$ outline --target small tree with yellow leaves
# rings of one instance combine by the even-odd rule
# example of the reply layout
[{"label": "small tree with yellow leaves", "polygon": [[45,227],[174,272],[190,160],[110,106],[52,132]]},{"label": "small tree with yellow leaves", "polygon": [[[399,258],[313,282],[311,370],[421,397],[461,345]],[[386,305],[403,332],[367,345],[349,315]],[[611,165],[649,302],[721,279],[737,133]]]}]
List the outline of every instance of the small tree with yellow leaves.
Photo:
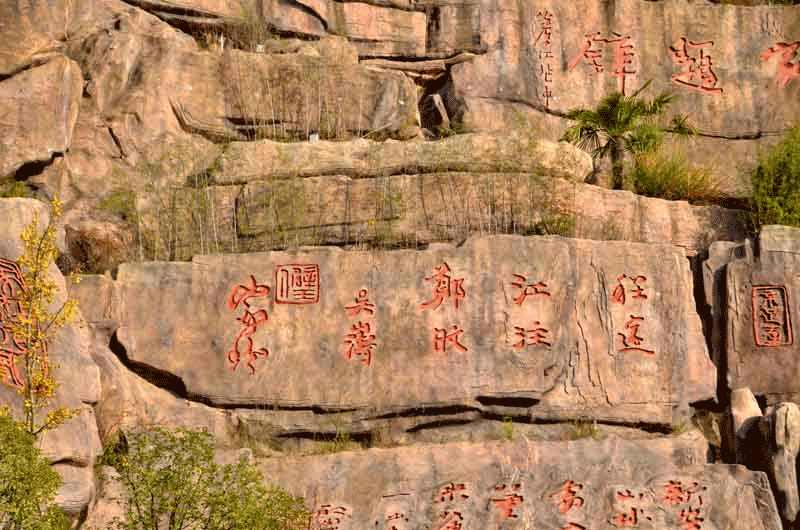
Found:
[{"label": "small tree with yellow leaves", "polygon": [[[25,431],[34,436],[58,426],[73,416],[75,411],[62,407],[50,408],[57,386],[53,373],[55,366],[49,361],[48,344],[56,335],[58,331],[74,319],[77,309],[77,301],[68,299],[57,308],[53,309],[58,289],[50,271],[58,255],[56,225],[62,214],[62,205],[58,199],[53,199],[50,206],[51,211],[48,225],[40,232],[40,219],[38,213],[34,215],[33,221],[22,230],[21,238],[25,249],[18,261],[23,283],[19,297],[20,310],[11,323],[10,328],[16,343],[20,346],[23,369],[22,382],[19,391],[24,400],[23,408],[24,418],[22,425]],[[48,409],[43,419],[39,417]]]}]

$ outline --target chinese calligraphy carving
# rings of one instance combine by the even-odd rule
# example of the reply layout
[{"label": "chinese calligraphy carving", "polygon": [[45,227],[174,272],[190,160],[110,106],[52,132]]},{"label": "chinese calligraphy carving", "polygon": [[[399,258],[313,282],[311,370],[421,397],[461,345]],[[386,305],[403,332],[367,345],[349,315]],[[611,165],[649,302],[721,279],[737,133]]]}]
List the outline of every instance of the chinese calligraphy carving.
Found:
[{"label": "chinese calligraphy carving", "polygon": [[580,509],[584,504],[584,499],[577,494],[583,489],[583,485],[568,479],[558,491],[551,495],[551,498],[555,499],[560,513],[565,514],[569,513],[573,509]]},{"label": "chinese calligraphy carving", "polygon": [[[697,482],[693,482],[689,485],[684,485],[681,481],[673,480],[669,480],[664,486],[663,501],[669,505],[687,504],[692,502],[694,496],[708,488],[701,486]],[[698,496],[699,502],[702,506],[702,498]]]},{"label": "chinese calligraphy carving", "polygon": [[522,484],[516,483],[511,485],[505,484],[499,484],[494,487],[494,495],[490,500],[500,512],[501,516],[506,519],[520,517],[515,512],[516,507],[522,504],[524,500],[523,496],[519,494]]},{"label": "chinese calligraphy carving", "polygon": [[279,304],[293,304],[297,305],[314,304],[319,301],[320,289],[319,266],[315,264],[289,264],[276,266],[276,289],[275,302]]},{"label": "chinese calligraphy carving", "polygon": [[635,56],[635,48],[631,35],[624,36],[618,33],[613,33],[611,37],[605,39],[600,32],[593,33],[587,33],[584,45],[580,53],[568,64],[568,70],[573,70],[582,60],[594,68],[595,73],[603,73],[606,69],[602,58],[605,45],[613,47],[613,54],[612,75],[618,78],[619,92],[626,94],[626,79],[637,72],[633,65],[633,60]]},{"label": "chinese calligraphy carving", "polygon": [[341,506],[334,506],[330,504],[321,505],[314,513],[313,524],[314,530],[339,530],[346,517],[351,517],[350,511],[347,507]]},{"label": "chinese calligraphy carving", "polygon": [[522,305],[527,297],[540,295],[543,296],[551,296],[551,293],[546,290],[548,288],[547,284],[543,282],[529,283],[524,275],[513,274],[516,280],[510,284],[520,290],[519,294],[514,299],[514,303],[518,305]]},{"label": "chinese calligraphy carving", "polygon": [[430,276],[425,278],[425,280],[434,283],[433,298],[430,300],[421,304],[422,309],[428,309],[435,310],[447,299],[452,298],[454,306],[457,310],[460,303],[466,295],[463,285],[464,279],[455,279],[451,278],[451,270],[448,263],[444,262],[440,265],[434,268],[435,273]]},{"label": "chinese calligraphy carving", "polygon": [[645,289],[641,284],[647,281],[646,277],[641,275],[633,276],[629,276],[626,274],[622,274],[617,278],[618,284],[613,291],[612,296],[613,301],[621,305],[625,305],[627,298],[625,286],[623,282],[626,279],[633,284],[633,298],[638,299],[647,299],[647,295],[644,293]]},{"label": "chinese calligraphy carving", "polygon": [[779,347],[793,344],[793,336],[791,316],[786,288],[782,286],[754,286],[752,290],[752,303],[754,335],[756,345],[760,347]]},{"label": "chinese calligraphy carving", "polygon": [[362,311],[374,316],[376,306],[369,301],[367,289],[360,289],[355,300],[355,304],[351,305],[345,307],[348,316],[353,317],[358,316]]},{"label": "chinese calligraphy carving", "polygon": [[460,342],[460,338],[464,334],[464,330],[457,325],[453,325],[449,333],[445,328],[434,328],[434,336],[433,340],[435,353],[445,353],[447,348],[451,346],[457,350],[463,353],[468,351],[468,348]]},{"label": "chinese calligraphy carving", "polygon": [[549,104],[550,100],[553,96],[552,88],[553,82],[553,62],[555,59],[552,49],[553,15],[549,10],[545,9],[537,12],[536,19],[541,29],[534,42],[534,46],[538,48],[538,57],[540,65],[540,74],[543,86],[543,94],[546,108],[549,108]]},{"label": "chinese calligraphy carving", "polygon": [[800,40],[792,43],[779,42],[761,54],[762,61],[768,61],[777,55],[779,58],[778,70],[776,82],[782,87],[786,87],[794,79],[800,77]]},{"label": "chinese calligraphy carving", "polygon": [[252,376],[255,372],[255,361],[260,357],[268,357],[269,351],[265,348],[254,349],[252,336],[256,333],[258,326],[268,321],[268,313],[263,309],[252,312],[250,303],[253,299],[269,297],[270,287],[257,283],[255,276],[250,275],[250,285],[239,284],[233,288],[227,299],[227,306],[229,310],[237,310],[241,304],[244,308],[244,315],[236,319],[242,324],[240,330],[236,337],[232,349],[228,351],[227,357],[232,369],[237,370],[243,353],[247,359],[247,364]]},{"label": "chinese calligraphy carving", "polygon": [[443,504],[447,509],[442,510],[439,514],[439,524],[435,528],[438,530],[460,530],[463,528],[464,520],[463,512],[456,509],[457,506],[464,503],[469,497],[467,485],[463,483],[455,483],[451,482],[440,487],[434,498],[434,504]]},{"label": "chinese calligraphy carving", "polygon": [[[714,71],[711,57],[705,50],[706,46],[713,47],[714,41],[696,42],[690,41],[683,36],[670,49],[673,62],[681,67],[681,72],[672,75],[672,82],[706,94],[717,94],[722,93],[723,89],[717,86],[718,79]],[[690,54],[690,50],[699,50],[699,55],[695,57]]]},{"label": "chinese calligraphy carving", "polygon": [[25,354],[25,346],[15,337],[11,327],[17,316],[22,315],[21,296],[26,288],[21,270],[15,262],[0,258],[0,380],[11,386],[19,388],[23,388],[23,380],[16,364],[16,358]]},{"label": "chinese calligraphy carving", "polygon": [[345,337],[346,356],[349,361],[354,357],[359,358],[363,364],[369,366],[371,362],[373,352],[376,346],[375,342],[376,337],[372,332],[370,322],[360,322],[353,324],[350,331]]},{"label": "chinese calligraphy carving", "polygon": [[521,339],[513,345],[513,348],[519,350],[523,349],[527,346],[543,345],[547,347],[551,347],[551,343],[548,336],[549,332],[546,328],[540,327],[540,322],[534,320],[533,325],[534,327],[530,329],[526,329],[521,327],[515,326],[515,335]]},{"label": "chinese calligraphy carving", "polygon": [[648,521],[652,522],[653,518],[646,509],[652,506],[652,497],[640,491],[635,492],[630,489],[623,489],[615,491],[613,504],[614,506],[615,514],[610,521],[613,526],[617,528],[631,528],[638,527],[640,522]]},{"label": "chinese calligraphy carving", "polygon": [[622,343],[622,347],[617,350],[621,352],[638,351],[650,355],[654,355],[654,350],[649,350],[641,346],[645,339],[639,335],[640,328],[645,319],[639,316],[631,315],[625,324],[625,332],[620,332],[616,334],[621,337]]},{"label": "chinese calligraphy carving", "polygon": [[362,312],[366,313],[364,322],[360,320],[352,325],[344,340],[345,350],[345,357],[349,360],[357,357],[365,366],[370,366],[374,350],[376,347],[375,325],[373,319],[375,311],[375,305],[370,302],[367,289],[360,289],[355,299],[355,304],[351,305],[345,306],[345,311],[349,317],[356,317]]},{"label": "chinese calligraphy carving", "polygon": [[441,503],[452,502],[458,500],[467,500],[470,496],[467,492],[467,486],[463,483],[455,483],[451,482],[441,487],[434,499],[434,503]]}]

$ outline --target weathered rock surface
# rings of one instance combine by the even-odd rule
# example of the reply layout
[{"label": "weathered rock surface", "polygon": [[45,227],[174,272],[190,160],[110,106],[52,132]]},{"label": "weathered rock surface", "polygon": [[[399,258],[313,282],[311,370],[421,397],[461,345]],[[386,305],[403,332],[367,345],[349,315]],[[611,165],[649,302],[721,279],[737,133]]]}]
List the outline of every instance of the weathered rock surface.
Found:
[{"label": "weathered rock surface", "polygon": [[12,174],[26,163],[46,163],[56,154],[63,154],[70,145],[73,129],[77,119],[82,85],[81,71],[75,62],[60,56],[44,65],[32,68],[6,80],[0,80],[0,113],[3,117],[0,127],[0,177]]},{"label": "weathered rock surface", "polygon": [[[47,458],[57,464],[55,468],[65,481],[57,499],[60,505],[70,513],[78,513],[88,506],[94,490],[93,468],[96,456],[101,449],[93,407],[100,396],[100,382],[98,370],[91,357],[88,330],[81,318],[76,323],[62,329],[49,345],[50,358],[56,367],[55,377],[59,384],[54,405],[74,409],[78,414],[55,430],[47,432],[41,439],[41,449]],[[3,286],[3,295],[14,296],[17,285],[12,264],[22,251],[20,233],[23,227],[33,221],[35,211],[39,213],[40,223],[47,223],[47,211],[41,203],[26,199],[1,199],[0,204],[0,219],[4,220],[0,228],[0,282]],[[0,406],[10,406],[13,412],[21,412],[22,404],[17,389],[22,368],[18,355],[0,351]],[[55,303],[62,303],[66,294],[64,282],[56,267],[52,266],[50,274],[54,276],[59,288]],[[9,339],[0,346],[10,352]],[[0,327],[5,323],[0,319]]]},{"label": "weathered rock surface", "polygon": [[467,528],[490,528],[512,526],[539,528],[688,528],[746,530],[779,530],[781,526],[765,475],[737,466],[705,465],[705,445],[696,436],[635,442],[612,438],[603,441],[585,440],[567,443],[528,442],[481,444],[456,444],[342,453],[321,457],[269,459],[259,462],[264,475],[280,485],[304,496],[315,511],[311,528],[323,528],[331,520],[341,529],[386,528],[458,528],[455,521]]},{"label": "weathered rock surface", "polygon": [[[682,415],[681,404],[710,398],[714,395],[715,370],[707,355],[697,315],[691,308],[691,278],[683,253],[674,247],[545,238],[493,237],[470,240],[458,248],[443,244],[427,251],[347,252],[329,248],[287,253],[197,257],[191,264],[124,264],[117,278],[120,326],[116,334],[130,360],[176,376],[191,396],[219,405],[269,405],[337,409],[360,408],[390,412],[413,408],[474,403],[477,398],[531,398],[533,417],[559,419],[587,417],[617,421],[668,423]],[[345,310],[364,294],[376,307],[356,315]]]},{"label": "weathered rock surface", "polygon": [[[697,146],[695,154],[727,179],[730,191],[743,190],[743,185],[731,181],[730,160],[746,161],[754,156],[757,143],[754,139],[787,129],[798,119],[798,84],[790,62],[794,56],[790,43],[800,40],[800,13],[795,6],[746,7],[695,2],[625,0],[612,3],[541,1],[523,5],[504,0],[481,3],[481,39],[488,51],[474,60],[453,66],[449,97],[451,114],[461,116],[465,124],[472,130],[504,130],[522,119],[537,123],[544,134],[560,135],[566,124],[554,116],[577,106],[593,106],[605,92],[623,89],[629,94],[652,79],[651,95],[663,90],[672,90],[681,97],[672,111],[690,114],[708,139]],[[721,142],[715,138],[740,139]]]},{"label": "weathered rock surface", "polygon": [[797,294],[799,286],[797,272],[800,268],[800,254],[796,248],[800,230],[777,226],[766,226],[760,233],[757,256],[745,245],[740,258],[730,254],[731,261],[725,266],[724,301],[724,354],[727,364],[727,381],[731,388],[749,387],[755,395],[764,395],[770,405],[783,400],[800,401],[800,384],[795,376],[798,364],[795,339],[800,311]]},{"label": "weathered rock surface", "polygon": [[800,451],[800,410],[795,403],[782,403],[769,408],[758,427],[764,441],[766,471],[772,482],[778,506],[783,520],[791,524],[795,522],[800,511],[800,497],[798,493],[797,458]]}]

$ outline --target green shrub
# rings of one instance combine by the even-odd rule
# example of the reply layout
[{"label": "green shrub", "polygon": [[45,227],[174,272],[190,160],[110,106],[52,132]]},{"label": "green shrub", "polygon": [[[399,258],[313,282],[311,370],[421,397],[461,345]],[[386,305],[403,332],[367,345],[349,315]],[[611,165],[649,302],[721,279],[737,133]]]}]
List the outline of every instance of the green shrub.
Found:
[{"label": "green shrub", "polygon": [[693,165],[681,150],[667,152],[663,150],[637,155],[629,173],[630,183],[635,193],[647,196],[672,200],[686,200],[692,202],[713,202],[723,198],[718,181],[707,168]]},{"label": "green shrub", "polygon": [[125,520],[115,520],[114,527],[119,530],[298,530],[306,528],[309,515],[304,506],[302,499],[292,496],[279,488],[265,485],[257,468],[243,459],[235,464],[220,465],[214,462],[213,438],[206,432],[179,429],[175,432],[159,427],[128,433],[121,437],[118,443],[104,452],[102,462],[115,468],[118,474],[115,478],[125,487]]},{"label": "green shrub", "polygon": [[130,223],[135,223],[137,218],[136,203],[135,205],[136,195],[132,190],[123,189],[114,191],[105,196],[100,202],[98,208],[102,210],[117,216],[123,220]]},{"label": "green shrub", "polygon": [[0,408],[0,530],[59,530],[69,528],[69,523],[63,512],[53,504],[54,497],[61,482],[60,478],[34,444],[36,439],[11,418],[6,410]]},{"label": "green shrub", "polygon": [[800,126],[795,126],[781,142],[760,156],[757,165],[751,174],[752,194],[750,205],[753,226],[756,230],[761,226],[769,224],[778,224],[794,226],[800,226]]},{"label": "green shrub", "polygon": [[30,189],[24,182],[12,178],[0,179],[0,198],[29,198],[33,196]]}]

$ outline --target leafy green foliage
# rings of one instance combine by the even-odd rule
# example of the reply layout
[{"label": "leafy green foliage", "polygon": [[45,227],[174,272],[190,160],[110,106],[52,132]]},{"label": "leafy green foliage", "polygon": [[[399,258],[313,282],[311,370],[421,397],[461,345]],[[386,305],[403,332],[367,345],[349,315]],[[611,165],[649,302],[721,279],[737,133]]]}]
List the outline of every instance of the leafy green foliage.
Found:
[{"label": "leafy green foliage", "polygon": [[658,125],[657,120],[676,97],[668,93],[661,93],[650,101],[639,96],[650,85],[649,81],[631,95],[627,96],[620,92],[613,92],[602,98],[594,109],[577,108],[568,112],[566,117],[576,123],[567,128],[562,139],[574,144],[590,153],[595,160],[607,157],[611,158],[615,189],[622,189],[624,177],[624,156],[626,152],[634,155],[655,150],[660,146],[665,132],[685,133],[691,130],[685,117],[680,116],[673,118],[671,128]]},{"label": "leafy green foliage", "polygon": [[301,499],[292,496],[278,488],[265,486],[260,473],[255,467],[243,460],[235,464],[220,465],[214,462],[212,438],[208,433],[182,429],[172,432],[162,427],[127,433],[115,447],[105,450],[102,462],[116,468],[118,474],[115,478],[125,486],[125,519],[114,521],[117,530],[299,530],[307,526],[308,514]]},{"label": "leafy green foliage", "polygon": [[62,511],[52,503],[60,483],[60,478],[34,444],[36,439],[11,418],[7,410],[0,409],[0,530],[60,530],[69,528],[69,523]]},{"label": "leafy green foliage", "polygon": [[795,126],[780,143],[760,156],[758,164],[751,174],[752,190],[752,197],[750,201],[753,228],[769,224],[778,224],[794,226],[800,226],[800,126]]}]

